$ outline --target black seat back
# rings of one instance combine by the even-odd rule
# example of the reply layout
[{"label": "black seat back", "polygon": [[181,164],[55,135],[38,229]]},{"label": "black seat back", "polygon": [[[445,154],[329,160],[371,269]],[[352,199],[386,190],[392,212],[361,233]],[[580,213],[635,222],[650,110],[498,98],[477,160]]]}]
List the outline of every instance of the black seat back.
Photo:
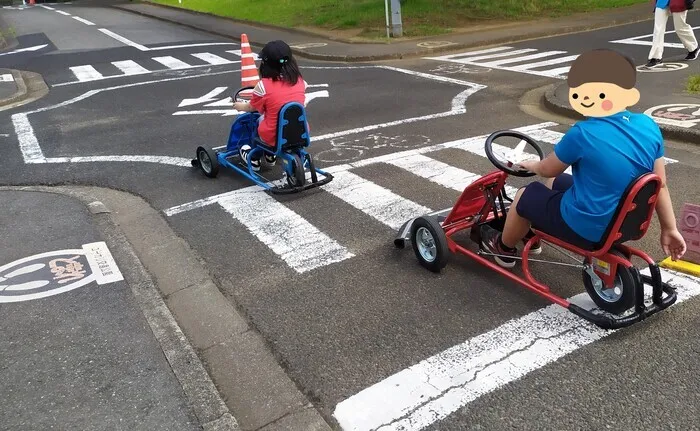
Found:
[{"label": "black seat back", "polygon": [[309,133],[306,120],[305,109],[300,103],[295,102],[291,102],[286,104],[281,108],[278,119],[278,145],[282,145],[282,150],[291,150],[302,147],[308,147],[310,144]]}]

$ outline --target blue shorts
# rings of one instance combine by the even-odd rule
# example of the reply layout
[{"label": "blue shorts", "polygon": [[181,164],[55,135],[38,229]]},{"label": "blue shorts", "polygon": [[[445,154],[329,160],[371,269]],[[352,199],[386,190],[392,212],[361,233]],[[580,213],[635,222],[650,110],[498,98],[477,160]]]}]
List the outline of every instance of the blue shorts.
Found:
[{"label": "blue shorts", "polygon": [[530,221],[533,228],[578,247],[589,250],[596,248],[595,243],[580,236],[565,222],[561,214],[560,205],[564,192],[573,185],[573,179],[571,175],[563,173],[556,177],[551,190],[541,182],[532,182],[526,186],[520,198],[516,207],[517,214]]}]

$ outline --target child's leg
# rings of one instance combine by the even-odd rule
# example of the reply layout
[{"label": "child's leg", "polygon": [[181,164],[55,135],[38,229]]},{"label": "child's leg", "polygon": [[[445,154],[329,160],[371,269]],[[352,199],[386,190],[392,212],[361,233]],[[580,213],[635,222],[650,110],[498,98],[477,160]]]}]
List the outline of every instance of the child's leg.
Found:
[{"label": "child's leg", "polygon": [[664,9],[656,8],[655,10],[654,25],[652,47],[647,58],[650,60],[662,60],[664,49],[664,40],[667,21],[670,12],[668,7]]}]

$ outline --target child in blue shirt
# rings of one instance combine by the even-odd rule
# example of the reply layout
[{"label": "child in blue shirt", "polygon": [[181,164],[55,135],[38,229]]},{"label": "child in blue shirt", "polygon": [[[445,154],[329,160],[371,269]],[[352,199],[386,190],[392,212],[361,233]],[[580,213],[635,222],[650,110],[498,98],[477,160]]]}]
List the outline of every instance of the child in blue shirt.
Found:
[{"label": "child in blue shirt", "polygon": [[[570,103],[575,110],[589,118],[576,123],[564,136],[548,157],[540,161],[521,162],[520,166],[550,180],[545,183],[534,182],[518,191],[508,213],[502,234],[486,225],[482,231],[482,247],[494,255],[499,266],[514,267],[516,260],[516,244],[528,234],[532,226],[555,237],[583,248],[589,248],[600,240],[613,217],[622,195],[631,182],[644,173],[653,172],[660,176],[663,185],[655,208],[661,224],[661,243],[663,250],[676,261],[686,252],[686,243],[677,228],[670,197],[666,183],[663,138],[657,124],[647,115],[628,112],[627,107],[636,104],[640,97],[636,85],[636,69],[632,61],[611,50],[593,50],[578,57],[572,65],[568,77]],[[572,175],[563,173],[571,165]]]}]

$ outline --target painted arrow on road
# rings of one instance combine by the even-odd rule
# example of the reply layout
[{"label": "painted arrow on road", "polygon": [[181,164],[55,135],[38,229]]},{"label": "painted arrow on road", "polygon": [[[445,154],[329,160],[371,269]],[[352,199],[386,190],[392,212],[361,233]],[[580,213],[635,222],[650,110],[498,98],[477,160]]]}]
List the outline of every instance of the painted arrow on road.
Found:
[{"label": "painted arrow on road", "polygon": [[194,105],[209,102],[214,102],[219,94],[225,91],[229,87],[218,87],[203,96],[197,98],[193,98],[185,99],[177,106],[180,107]]},{"label": "painted arrow on road", "polygon": [[15,53],[26,52],[37,51],[43,48],[48,46],[48,44],[42,44],[44,45],[40,45],[24,48],[18,49],[10,52],[4,53],[0,53],[0,56],[4,55],[17,54]]}]

